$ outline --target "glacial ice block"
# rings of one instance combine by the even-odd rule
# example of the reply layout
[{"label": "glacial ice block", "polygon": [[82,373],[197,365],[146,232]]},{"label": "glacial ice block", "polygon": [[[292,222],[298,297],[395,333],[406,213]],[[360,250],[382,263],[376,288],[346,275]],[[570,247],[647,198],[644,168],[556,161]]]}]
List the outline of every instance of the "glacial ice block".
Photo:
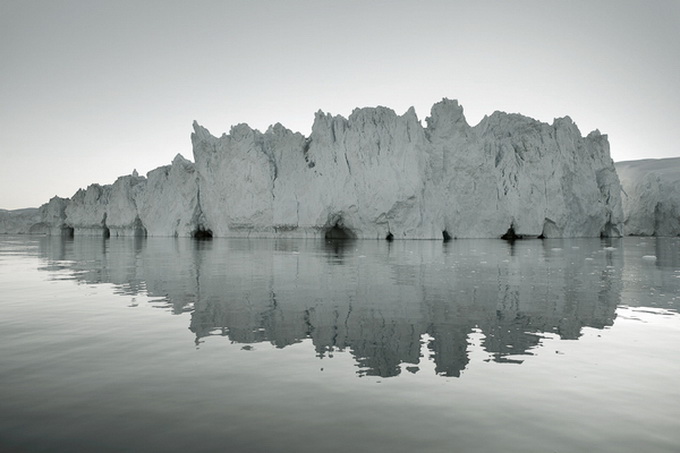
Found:
[{"label": "glacial ice block", "polygon": [[[317,111],[309,138],[276,124],[263,133],[244,124],[234,125],[228,133],[217,137],[194,121],[191,138],[195,164],[178,155],[169,166],[157,168],[143,177],[135,173],[119,178],[113,185],[92,185],[77,192],[66,204],[58,229],[70,228],[77,234],[239,237],[339,237],[375,239],[440,239],[520,237],[577,237],[620,236],[623,232],[623,215],[619,180],[610,156],[607,137],[596,131],[584,137],[569,117],[546,124],[521,115],[495,112],[473,127],[468,124],[458,101],[445,99],[433,106],[424,128],[413,108],[401,115],[386,107],[356,109],[346,118]],[[55,219],[42,219],[53,230]]]}]

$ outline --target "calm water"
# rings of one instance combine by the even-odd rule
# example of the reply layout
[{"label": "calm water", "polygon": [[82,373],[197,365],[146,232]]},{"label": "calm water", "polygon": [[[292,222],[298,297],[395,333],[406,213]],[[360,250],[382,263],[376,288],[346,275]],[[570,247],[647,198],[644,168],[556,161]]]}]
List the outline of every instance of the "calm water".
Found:
[{"label": "calm water", "polygon": [[678,452],[680,444],[680,239],[556,240],[507,242],[491,240],[381,242],[365,241],[330,243],[292,240],[72,239],[0,236],[0,451],[41,451],[434,452]]}]

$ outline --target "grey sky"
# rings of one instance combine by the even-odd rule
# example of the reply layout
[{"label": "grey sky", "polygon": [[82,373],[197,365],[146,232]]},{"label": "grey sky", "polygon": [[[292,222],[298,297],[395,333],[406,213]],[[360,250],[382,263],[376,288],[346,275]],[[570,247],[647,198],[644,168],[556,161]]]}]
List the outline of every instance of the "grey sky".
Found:
[{"label": "grey sky", "polygon": [[386,105],[401,114],[413,105],[421,121],[428,116],[431,105],[444,97],[460,100],[470,125],[496,110],[521,113],[547,122],[569,114],[584,135],[596,128],[609,135],[613,159],[617,161],[642,158],[680,156],[680,1],[578,1],[312,1],[60,1],[0,0],[0,156],[0,207],[9,209],[40,205],[55,195],[70,197],[79,188],[94,182],[109,183],[136,168],[141,174],[170,162],[177,152],[193,160],[189,136],[194,118],[217,136],[243,121],[261,130],[276,122],[308,136],[316,110],[347,116],[356,107]]}]

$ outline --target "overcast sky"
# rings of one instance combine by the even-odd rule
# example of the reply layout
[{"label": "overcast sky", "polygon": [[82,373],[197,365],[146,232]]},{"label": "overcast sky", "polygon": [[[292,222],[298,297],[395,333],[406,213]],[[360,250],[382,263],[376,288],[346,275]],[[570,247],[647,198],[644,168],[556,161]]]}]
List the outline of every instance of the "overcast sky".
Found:
[{"label": "overcast sky", "polygon": [[596,128],[609,136],[614,161],[680,156],[680,0],[458,1],[341,1],[305,0],[190,1],[0,0],[0,209],[39,206],[53,196],[71,197],[77,189],[95,182],[106,184],[136,168],[140,174],[169,163],[178,152],[193,161],[190,138],[193,119],[218,136],[243,121],[261,130],[276,122],[308,136],[316,110],[348,116],[355,107],[385,105],[400,114],[413,105],[421,121],[428,116],[431,105],[445,97],[459,100],[471,126],[496,110],[521,113],[551,124],[554,118],[570,115],[584,135]]}]

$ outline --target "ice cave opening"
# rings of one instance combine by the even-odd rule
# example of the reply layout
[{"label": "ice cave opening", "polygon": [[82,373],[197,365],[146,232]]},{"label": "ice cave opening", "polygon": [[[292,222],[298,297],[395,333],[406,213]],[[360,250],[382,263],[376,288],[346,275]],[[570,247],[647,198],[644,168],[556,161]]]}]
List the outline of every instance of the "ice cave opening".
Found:
[{"label": "ice cave opening", "polygon": [[508,230],[505,234],[501,236],[501,239],[509,241],[514,241],[518,239],[522,239],[522,236],[517,234],[516,233],[514,229],[514,225],[511,225]]},{"label": "ice cave opening", "polygon": [[332,228],[326,230],[325,235],[325,239],[340,240],[355,239],[356,235],[349,229],[343,226],[339,220]]},{"label": "ice cave opening", "polygon": [[193,234],[193,238],[198,239],[204,240],[207,239],[212,239],[213,237],[213,233],[211,229],[198,228]]}]

